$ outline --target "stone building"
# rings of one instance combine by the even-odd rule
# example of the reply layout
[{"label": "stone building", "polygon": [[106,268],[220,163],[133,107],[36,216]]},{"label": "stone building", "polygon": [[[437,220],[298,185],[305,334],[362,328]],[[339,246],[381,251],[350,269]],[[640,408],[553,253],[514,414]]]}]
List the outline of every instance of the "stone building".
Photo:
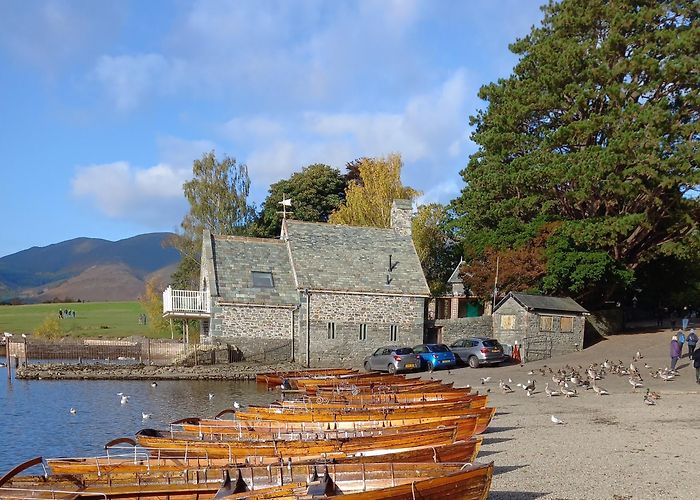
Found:
[{"label": "stone building", "polygon": [[354,364],[381,345],[395,344],[412,346],[423,342],[425,311],[429,290],[411,238],[412,206],[408,200],[396,200],[392,206],[390,228],[358,227],[284,220],[280,240],[204,234],[199,292],[209,304],[210,311],[201,323],[207,339],[231,342],[240,348],[244,355],[262,351],[277,352],[277,359],[293,359],[308,366]]},{"label": "stone building", "polygon": [[518,341],[524,361],[532,361],[572,352],[583,348],[585,324],[588,311],[569,297],[561,297],[538,296],[521,293],[511,292],[495,306],[493,314],[493,336],[505,345],[512,346]]}]

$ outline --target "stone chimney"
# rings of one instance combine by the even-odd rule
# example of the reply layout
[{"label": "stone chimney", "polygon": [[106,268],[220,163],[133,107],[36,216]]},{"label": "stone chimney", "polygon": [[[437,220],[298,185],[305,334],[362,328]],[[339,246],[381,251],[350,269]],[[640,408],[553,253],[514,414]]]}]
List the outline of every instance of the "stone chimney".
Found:
[{"label": "stone chimney", "polygon": [[412,201],[405,199],[397,199],[393,201],[391,209],[391,215],[390,222],[391,228],[395,229],[398,233],[404,236],[411,236],[412,230],[412,222],[413,214]]}]

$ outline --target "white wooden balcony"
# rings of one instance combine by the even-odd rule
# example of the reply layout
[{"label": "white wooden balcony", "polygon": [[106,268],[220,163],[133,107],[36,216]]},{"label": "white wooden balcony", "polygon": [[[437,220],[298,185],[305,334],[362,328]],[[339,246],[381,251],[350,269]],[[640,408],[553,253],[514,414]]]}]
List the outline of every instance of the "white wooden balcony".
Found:
[{"label": "white wooden balcony", "polygon": [[202,291],[184,290],[175,290],[168,286],[163,293],[163,316],[177,318],[198,318],[205,319],[210,317],[211,309],[211,303],[207,292]]}]

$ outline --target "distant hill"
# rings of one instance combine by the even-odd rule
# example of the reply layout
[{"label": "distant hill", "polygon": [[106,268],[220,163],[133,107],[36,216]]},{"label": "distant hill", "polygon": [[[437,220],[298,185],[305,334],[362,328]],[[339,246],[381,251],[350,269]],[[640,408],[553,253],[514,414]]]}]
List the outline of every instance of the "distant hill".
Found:
[{"label": "distant hill", "polygon": [[6,300],[15,297],[27,302],[41,302],[56,299],[76,299],[92,301],[103,300],[135,300],[143,292],[146,280],[152,275],[158,276],[167,283],[179,260],[179,253],[173,248],[164,248],[163,243],[172,233],[149,233],[114,242],[96,238],[78,238],[42,247],[34,247],[0,258],[0,297]]}]

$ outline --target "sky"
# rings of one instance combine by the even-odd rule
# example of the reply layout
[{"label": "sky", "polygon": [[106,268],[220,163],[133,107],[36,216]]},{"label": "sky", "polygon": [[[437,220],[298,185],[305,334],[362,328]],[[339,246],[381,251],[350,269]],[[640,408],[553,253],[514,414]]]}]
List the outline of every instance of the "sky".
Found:
[{"label": "sky", "polygon": [[540,1],[528,0],[328,0],[186,1],[0,0],[0,208],[4,225],[0,238],[0,256],[81,236],[117,240],[148,232],[177,230],[188,208],[181,185],[191,177],[192,161],[211,149],[247,165],[251,181],[251,200],[258,205],[265,199],[269,185],[312,163],[325,163],[344,171],[345,163],[359,157],[400,153],[404,159],[403,182],[423,192],[418,202],[450,202],[464,185],[459,173],[476,147],[470,140],[469,116],[486,106],[478,97],[478,87],[509,75],[517,60],[507,47],[541,21]]}]

